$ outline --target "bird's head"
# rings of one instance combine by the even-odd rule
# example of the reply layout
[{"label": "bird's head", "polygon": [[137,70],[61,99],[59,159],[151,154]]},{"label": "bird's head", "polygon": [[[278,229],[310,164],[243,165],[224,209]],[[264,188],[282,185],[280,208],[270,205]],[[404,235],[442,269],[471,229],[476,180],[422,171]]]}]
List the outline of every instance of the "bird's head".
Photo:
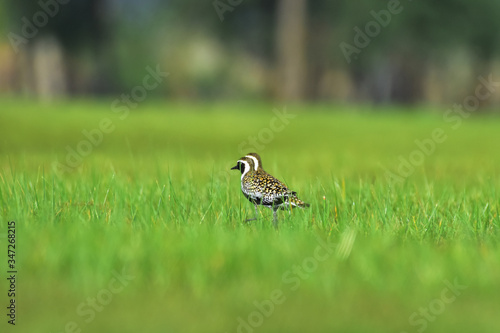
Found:
[{"label": "bird's head", "polygon": [[230,169],[235,170],[239,170],[243,176],[250,171],[257,171],[257,170],[262,168],[262,164],[259,155],[255,153],[250,153],[243,157],[238,160],[236,165]]}]

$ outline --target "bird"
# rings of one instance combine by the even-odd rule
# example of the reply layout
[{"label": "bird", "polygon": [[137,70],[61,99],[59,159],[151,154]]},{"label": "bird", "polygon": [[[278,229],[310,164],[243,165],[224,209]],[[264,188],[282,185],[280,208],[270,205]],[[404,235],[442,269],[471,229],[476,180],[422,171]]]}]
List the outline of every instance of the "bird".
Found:
[{"label": "bird", "polygon": [[230,170],[239,170],[241,173],[241,189],[244,195],[255,207],[255,218],[245,220],[248,221],[256,220],[258,216],[258,206],[260,205],[272,209],[273,213],[273,226],[277,229],[277,209],[292,209],[292,207],[306,208],[311,205],[304,202],[297,197],[297,193],[291,190],[282,182],[265,171],[264,170],[260,156],[256,153],[249,153],[237,160],[237,164]]}]

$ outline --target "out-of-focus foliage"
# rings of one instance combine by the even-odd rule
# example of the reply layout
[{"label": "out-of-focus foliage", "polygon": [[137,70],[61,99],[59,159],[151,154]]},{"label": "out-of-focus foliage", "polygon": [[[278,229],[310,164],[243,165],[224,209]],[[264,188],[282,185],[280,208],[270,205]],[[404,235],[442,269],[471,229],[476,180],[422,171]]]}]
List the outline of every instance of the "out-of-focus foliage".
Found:
[{"label": "out-of-focus foliage", "polygon": [[[142,80],[145,67],[158,65],[172,74],[169,84],[153,93],[179,98],[273,98],[281,82],[277,78],[277,13],[279,1],[253,0],[243,1],[147,0],[139,1],[73,0],[60,6],[60,10],[28,44],[28,50],[33,41],[48,35],[54,35],[61,45],[67,61],[66,65],[72,93],[114,93],[128,89]],[[306,75],[301,79],[307,82],[305,96],[309,99],[350,101],[415,102],[450,102],[469,93],[478,76],[494,73],[498,65],[500,47],[500,2],[493,0],[474,2],[465,0],[419,1],[376,0],[342,1],[311,1],[307,2],[305,31]],[[356,28],[366,33],[367,24],[376,21],[373,14],[385,11],[391,6],[398,6],[400,12],[390,16],[389,20],[369,41],[352,59],[347,59],[341,47],[345,43],[355,46]],[[21,17],[31,18],[41,8],[39,2],[27,0],[4,0],[0,5],[0,15],[7,13],[10,31],[19,32],[22,26]]]}]

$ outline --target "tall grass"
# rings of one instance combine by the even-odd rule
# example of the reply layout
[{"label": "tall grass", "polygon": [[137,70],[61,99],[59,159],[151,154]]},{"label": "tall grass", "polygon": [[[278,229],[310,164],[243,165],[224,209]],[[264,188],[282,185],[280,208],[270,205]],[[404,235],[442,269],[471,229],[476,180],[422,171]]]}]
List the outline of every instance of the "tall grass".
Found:
[{"label": "tall grass", "polygon": [[[239,317],[245,318],[256,309],[254,303],[269,299],[273,290],[281,290],[286,300],[254,331],[323,332],[339,331],[358,332],[417,331],[421,326],[410,324],[409,317],[440,296],[447,282],[457,281],[467,288],[433,320],[428,320],[426,332],[496,332],[500,327],[497,321],[500,271],[499,226],[500,121],[492,117],[472,118],[455,131],[445,127],[440,118],[429,114],[372,113],[365,110],[328,110],[320,105],[288,108],[296,117],[259,150],[266,170],[284,181],[311,205],[310,209],[279,213],[280,231],[273,230],[271,212],[262,208],[259,220],[248,224],[242,221],[253,214],[253,207],[240,193],[239,175],[228,170],[242,154],[237,146],[269,125],[272,107],[264,105],[179,105],[154,103],[140,107],[123,120],[111,112],[106,102],[62,103],[43,107],[29,102],[6,100],[0,115],[0,206],[3,221],[16,220],[18,233],[20,328],[24,331],[63,332],[68,321],[75,321],[83,331],[151,331],[194,332],[237,331]],[[426,138],[437,127],[445,128],[450,138],[399,184],[386,178],[386,170],[397,171],[400,156],[406,157],[416,148],[414,140]],[[115,272],[127,271],[135,277],[89,324],[75,312],[79,304],[106,287]],[[65,162],[67,146],[75,148],[84,137],[80,131],[94,129],[105,116],[116,125],[78,166],[66,173],[54,167],[54,162]],[[337,248],[350,233],[356,236],[346,258],[331,255],[300,279],[297,290],[286,278],[310,259],[323,241]]]}]

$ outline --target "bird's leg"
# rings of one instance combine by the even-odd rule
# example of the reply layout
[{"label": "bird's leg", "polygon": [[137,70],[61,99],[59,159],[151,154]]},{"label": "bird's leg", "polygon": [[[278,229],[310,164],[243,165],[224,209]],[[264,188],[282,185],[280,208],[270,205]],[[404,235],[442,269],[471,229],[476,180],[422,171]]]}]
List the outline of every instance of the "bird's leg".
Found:
[{"label": "bird's leg", "polygon": [[277,209],[273,207],[273,225],[275,229],[278,229],[277,212]]},{"label": "bird's leg", "polygon": [[258,204],[254,203],[255,209],[255,217],[250,219],[246,219],[245,222],[249,222],[252,221],[257,220],[258,216],[258,210],[257,205]]}]

